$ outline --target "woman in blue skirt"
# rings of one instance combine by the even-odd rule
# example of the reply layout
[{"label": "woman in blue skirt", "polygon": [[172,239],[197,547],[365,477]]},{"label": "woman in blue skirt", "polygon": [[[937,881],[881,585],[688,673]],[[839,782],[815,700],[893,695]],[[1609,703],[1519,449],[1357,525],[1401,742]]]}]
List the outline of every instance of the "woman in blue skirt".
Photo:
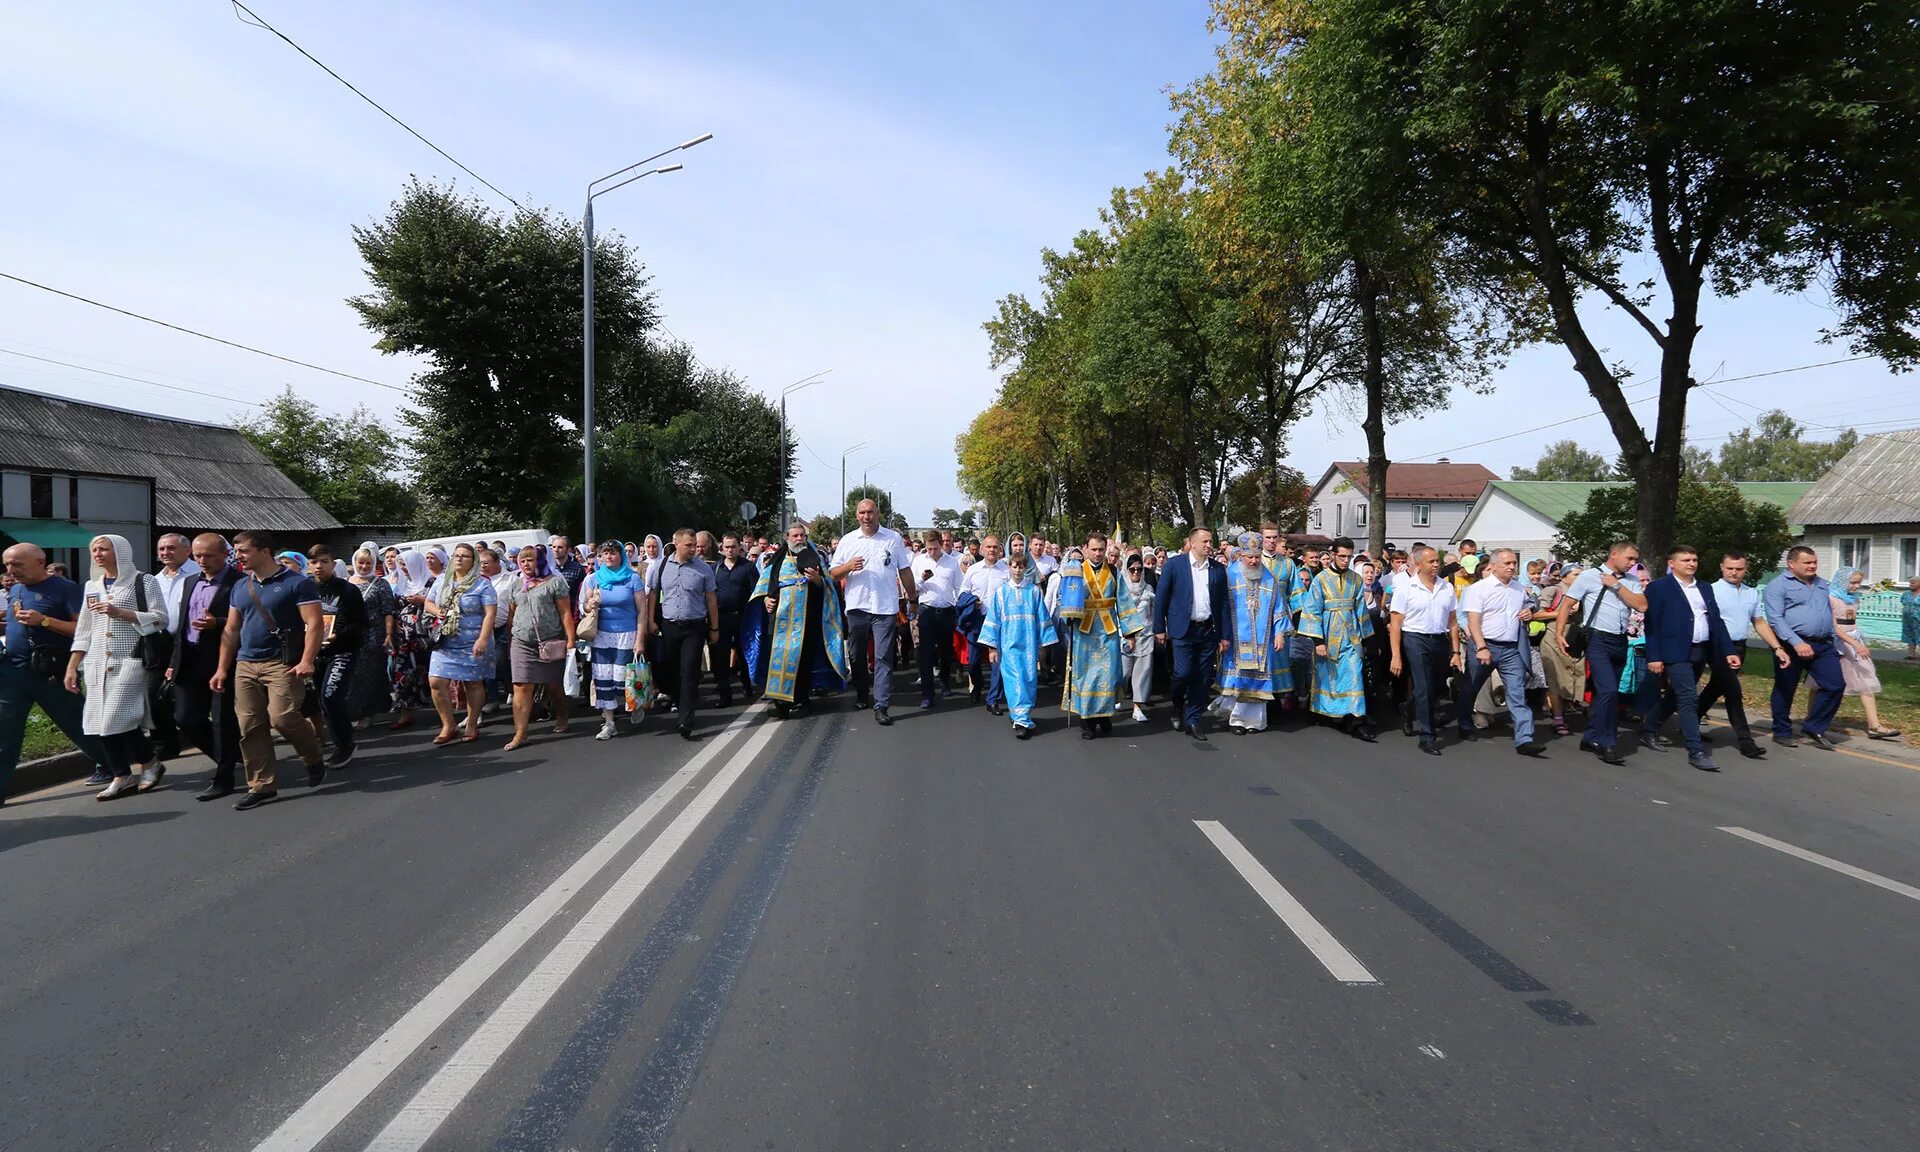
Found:
[{"label": "woman in blue skirt", "polygon": [[424,606],[427,617],[424,625],[435,641],[429,663],[429,685],[442,726],[432,743],[443,746],[456,738],[453,688],[460,684],[466,704],[466,742],[477,740],[486,681],[493,667],[491,645],[498,600],[492,583],[477,571],[475,550],[467,543],[456,545],[451,557],[451,571],[441,577]]}]

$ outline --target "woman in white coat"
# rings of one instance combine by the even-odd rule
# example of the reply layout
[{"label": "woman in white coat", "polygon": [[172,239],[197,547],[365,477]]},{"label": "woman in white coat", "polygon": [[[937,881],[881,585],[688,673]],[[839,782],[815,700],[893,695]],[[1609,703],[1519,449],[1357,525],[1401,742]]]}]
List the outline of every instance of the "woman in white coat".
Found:
[{"label": "woman in white coat", "polygon": [[86,606],[77,625],[65,682],[68,691],[78,692],[84,678],[86,693],[82,716],[83,732],[100,738],[106,768],[114,778],[96,799],[107,800],[156,786],[164,775],[164,765],[155,761],[144,731],[152,726],[149,708],[150,674],[133,652],[138,639],[166,631],[167,605],[156,578],[138,570],[131,544],[119,535],[104,535],[92,539],[89,550],[95,575],[85,585]]}]

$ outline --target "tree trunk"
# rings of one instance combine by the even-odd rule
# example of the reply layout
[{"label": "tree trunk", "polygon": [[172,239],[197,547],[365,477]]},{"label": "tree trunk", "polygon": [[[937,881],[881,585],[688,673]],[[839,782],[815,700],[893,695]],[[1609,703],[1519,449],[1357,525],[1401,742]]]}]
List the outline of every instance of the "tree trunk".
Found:
[{"label": "tree trunk", "polygon": [[1390,462],[1386,453],[1384,428],[1385,388],[1384,341],[1379,314],[1380,288],[1366,260],[1355,260],[1355,291],[1359,307],[1364,348],[1363,378],[1366,412],[1362,425],[1368,445],[1369,525],[1367,548],[1369,555],[1378,557],[1384,549],[1386,528],[1387,480]]}]

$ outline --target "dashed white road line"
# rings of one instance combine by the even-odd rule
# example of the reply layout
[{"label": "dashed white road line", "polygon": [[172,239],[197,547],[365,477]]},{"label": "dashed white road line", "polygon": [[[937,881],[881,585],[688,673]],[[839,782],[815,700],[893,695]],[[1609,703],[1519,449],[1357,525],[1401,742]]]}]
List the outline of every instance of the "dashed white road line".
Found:
[{"label": "dashed white road line", "polygon": [[1195,824],[1283,922],[1336,979],[1350,985],[1377,985],[1382,983],[1342,944],[1219,822],[1195,820]]},{"label": "dashed white road line", "polygon": [[307,1101],[260,1144],[254,1152],[310,1152],[456,1012],[609,863],[650,825],[669,803],[696,779],[738,734],[765,709],[757,705],[742,714],[601,839]]},{"label": "dashed white road line", "polygon": [[1719,830],[1829,869],[1839,873],[1920,902],[1920,889],[1840,861],[1741,827],[1720,826]]}]

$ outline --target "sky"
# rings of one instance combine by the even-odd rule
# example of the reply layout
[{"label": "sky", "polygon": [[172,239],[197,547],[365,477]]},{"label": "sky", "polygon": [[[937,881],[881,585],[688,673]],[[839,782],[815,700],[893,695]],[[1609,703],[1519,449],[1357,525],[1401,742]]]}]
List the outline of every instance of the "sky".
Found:
[{"label": "sky", "polygon": [[[667,330],[766,394],[827,368],[831,374],[788,400],[791,425],[801,443],[793,492],[805,515],[838,507],[842,453],[851,485],[866,475],[917,525],[937,507],[959,507],[953,441],[998,388],[981,325],[1006,293],[1035,293],[1041,247],[1063,247],[1119,186],[1166,164],[1167,86],[1185,85],[1213,64],[1204,0],[886,4],[485,2],[247,0],[257,13],[494,185],[520,201],[577,216],[586,181],[706,131],[715,139],[678,156],[685,170],[644,180],[596,202],[596,227],[624,235],[647,263]],[[415,364],[380,354],[343,300],[367,288],[349,230],[381,217],[410,176],[452,180],[508,207],[268,32],[244,24],[225,1],[64,5],[0,0],[0,126],[9,172],[0,182],[0,271],[387,385],[357,383],[221,347],[0,280],[0,383],[147,411],[224,423],[288,385],[331,411],[363,404],[392,421]],[[1613,456],[1613,440],[1562,348],[1544,344],[1516,354],[1491,377],[1491,390],[1389,430],[1393,458],[1477,460],[1503,475],[1561,437]],[[1873,431],[1920,424],[1920,389],[1868,360],[1730,384],[1696,396],[1688,433],[1709,450],[1764,408],[1782,406],[1826,436],[1830,425]],[[1833,313],[1819,291],[1792,298],[1763,293],[1707,305],[1695,375],[1725,379],[1847,357],[1847,348],[1817,342]],[[1327,409],[1294,431],[1289,460],[1313,480],[1331,461],[1365,456],[1356,417]],[[1610,359],[1647,372],[1658,363],[1645,336],[1595,303],[1587,307]]]}]

